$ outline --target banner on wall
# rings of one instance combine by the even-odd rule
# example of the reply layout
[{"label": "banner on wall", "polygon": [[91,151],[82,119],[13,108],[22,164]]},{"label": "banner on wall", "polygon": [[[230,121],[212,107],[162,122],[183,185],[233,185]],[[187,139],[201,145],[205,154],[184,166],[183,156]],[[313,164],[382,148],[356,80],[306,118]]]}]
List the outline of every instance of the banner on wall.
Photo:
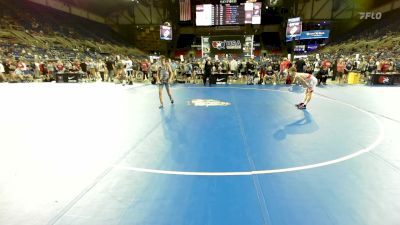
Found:
[{"label": "banner on wall", "polygon": [[202,36],[202,56],[229,55],[233,55],[231,54],[246,56],[250,57],[253,53],[254,48],[253,43],[253,36],[247,35],[249,36],[237,35],[230,36]]},{"label": "banner on wall", "polygon": [[294,46],[294,51],[297,52],[304,52],[306,48],[306,46],[304,45],[298,45]]},{"label": "banner on wall", "polygon": [[320,46],[317,44],[309,44],[311,45],[307,45],[307,51],[310,52],[314,51]]},{"label": "banner on wall", "polygon": [[330,30],[312,30],[308,31],[303,31],[301,34],[300,38],[301,40],[310,39],[325,39],[329,38],[330,32]]},{"label": "banner on wall", "polygon": [[302,24],[300,16],[295,18],[289,18],[288,21],[286,31],[286,39],[289,41],[296,40],[300,37],[302,30]]},{"label": "banner on wall", "polygon": [[160,39],[163,40],[172,40],[172,28],[171,26],[167,26],[161,25],[160,28]]},{"label": "banner on wall", "polygon": [[210,42],[210,53],[214,55],[217,54],[241,53],[243,52],[243,47],[245,39],[244,36],[211,36],[209,40]]},{"label": "banner on wall", "polygon": [[295,40],[300,40],[317,39],[328,39],[330,34],[330,30],[311,30],[309,31],[303,31],[299,36],[291,37],[287,36],[286,41],[289,42]]}]

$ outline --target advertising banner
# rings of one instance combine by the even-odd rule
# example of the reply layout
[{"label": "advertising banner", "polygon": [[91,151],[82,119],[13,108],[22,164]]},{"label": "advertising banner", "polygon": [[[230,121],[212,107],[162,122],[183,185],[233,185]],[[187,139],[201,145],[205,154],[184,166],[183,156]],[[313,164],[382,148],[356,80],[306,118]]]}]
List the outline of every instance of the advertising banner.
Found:
[{"label": "advertising banner", "polygon": [[208,56],[213,57],[216,55],[224,55],[233,56],[231,55],[240,56],[246,56],[251,57],[253,53],[254,49],[254,40],[252,35],[226,35],[222,36],[202,36],[202,56]]},{"label": "advertising banner", "polygon": [[311,30],[309,31],[302,31],[300,35],[296,36],[288,36],[286,37],[286,41],[289,42],[295,40],[299,40],[316,39],[325,39],[329,38],[330,32],[330,30]]},{"label": "advertising banner", "polygon": [[317,49],[319,46],[318,44],[309,44],[311,45],[307,45],[307,51],[310,52],[311,52]]},{"label": "advertising banner", "polygon": [[226,54],[233,53],[242,53],[243,51],[243,47],[245,39],[244,36],[211,36],[209,40],[210,40],[210,51],[212,55],[224,53]]},{"label": "advertising banner", "polygon": [[294,47],[294,51],[297,52],[304,52],[306,47],[305,45],[297,45],[295,46]]},{"label": "advertising banner", "polygon": [[293,38],[295,39],[301,35],[302,31],[302,22],[291,22],[293,23],[288,23],[287,27],[286,34],[287,39],[292,40]]},{"label": "advertising banner", "polygon": [[311,39],[325,39],[329,38],[330,30],[312,30],[308,31],[304,31],[301,33],[300,40]]},{"label": "advertising banner", "polygon": [[172,27],[168,26],[161,25],[160,28],[160,39],[163,40],[172,40]]}]

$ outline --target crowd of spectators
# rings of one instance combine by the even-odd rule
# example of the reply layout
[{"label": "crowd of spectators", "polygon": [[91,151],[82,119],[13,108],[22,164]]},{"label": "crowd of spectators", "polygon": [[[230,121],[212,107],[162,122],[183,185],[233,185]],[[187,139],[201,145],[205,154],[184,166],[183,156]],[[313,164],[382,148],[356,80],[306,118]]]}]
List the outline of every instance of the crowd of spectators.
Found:
[{"label": "crowd of spectators", "polygon": [[[400,57],[386,57],[387,53],[375,53],[363,55],[359,54],[349,55],[341,55],[325,53],[318,53],[318,55],[310,55],[292,60],[286,58],[266,57],[253,59],[249,58],[240,59],[224,58],[220,60],[202,59],[195,59],[183,61],[177,60],[170,60],[171,67],[179,81],[185,83],[199,83],[205,73],[207,60],[211,74],[229,74],[229,82],[234,82],[251,84],[282,83],[289,84],[293,83],[294,75],[288,72],[291,67],[295,68],[297,72],[311,73],[317,77],[320,85],[326,85],[328,79],[346,84],[347,76],[351,71],[361,74],[362,82],[367,82],[371,73],[400,73]],[[35,80],[54,82],[56,74],[71,73],[79,73],[83,81],[104,81],[120,83],[131,83],[136,80],[145,81],[153,81],[159,67],[157,59],[149,60],[145,57],[115,55],[88,57],[81,59],[73,58],[67,59],[63,58],[51,59],[36,56],[29,60],[22,56],[18,58],[10,57],[0,51],[1,58],[0,69],[0,82],[31,82]]]},{"label": "crowd of spectators", "polygon": [[[39,81],[50,82],[55,80],[57,74],[74,73],[80,75],[81,81],[104,81],[120,83],[131,83],[136,80],[156,82],[154,78],[159,67],[156,59],[149,60],[147,55],[130,53],[124,43],[119,43],[120,49],[113,49],[111,54],[103,51],[100,46],[109,46],[119,42],[107,36],[97,37],[96,32],[85,32],[71,25],[59,26],[55,27],[50,21],[35,17],[21,9],[6,14],[3,10],[0,20],[0,25],[4,32],[23,31],[18,36],[12,37],[0,33],[0,82],[28,82]],[[368,82],[371,73],[391,73],[400,72],[400,37],[398,32],[386,32],[379,35],[369,35],[356,41],[351,39],[331,44],[313,54],[298,56],[291,60],[280,56],[271,56],[235,59],[222,57],[218,60],[209,58],[178,60],[169,60],[177,81],[187,83],[200,83],[206,74],[229,74],[229,82],[253,84],[279,83],[292,84],[294,76],[289,72],[291,67],[295,68],[297,72],[313,73],[318,79],[319,85],[326,85],[328,79],[342,83],[346,83],[348,74],[353,71],[362,75],[362,82]],[[50,41],[52,37],[61,37],[71,41],[69,45],[58,41]],[[37,34],[48,41],[41,42],[37,38]]]},{"label": "crowd of spectators", "polygon": [[[56,73],[79,73],[87,81],[94,80],[98,77],[103,77],[103,66],[108,58],[118,59],[114,66],[116,70],[114,74],[118,75],[118,61],[122,61],[126,59],[128,55],[140,58],[143,53],[134,48],[116,35],[110,28],[105,25],[94,22],[50,9],[33,3],[25,2],[22,4],[6,4],[8,3],[0,0],[0,82],[20,82],[45,81],[54,81]],[[122,55],[117,58],[116,55]]]}]

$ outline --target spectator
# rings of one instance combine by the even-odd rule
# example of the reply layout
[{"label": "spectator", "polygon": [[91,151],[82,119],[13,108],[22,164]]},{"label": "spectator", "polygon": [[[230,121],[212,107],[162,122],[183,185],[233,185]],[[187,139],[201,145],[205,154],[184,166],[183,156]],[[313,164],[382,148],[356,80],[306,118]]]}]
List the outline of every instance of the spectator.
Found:
[{"label": "spectator", "polygon": [[99,71],[102,82],[106,81],[105,80],[105,75],[106,67],[104,62],[103,61],[99,59],[97,62],[96,66],[97,70],[98,71]]},{"label": "spectator", "polygon": [[1,61],[0,62],[0,82],[5,82],[6,80],[6,78],[4,74],[5,72],[4,67]]},{"label": "spectator", "polygon": [[234,79],[236,80],[238,77],[238,65],[237,61],[233,58],[230,62],[230,72],[234,73],[233,74]]},{"label": "spectator", "polygon": [[304,69],[306,65],[305,61],[301,58],[299,59],[295,62],[297,72],[302,73],[304,72]]},{"label": "spectator", "polygon": [[59,60],[56,65],[56,73],[64,73],[65,71],[64,70],[64,66],[61,60]]},{"label": "spectator", "polygon": [[266,84],[267,80],[271,80],[272,78],[273,84],[274,85],[276,85],[276,75],[272,67],[273,66],[268,66],[266,70],[266,76],[264,78],[263,84]]},{"label": "spectator", "polygon": [[280,76],[285,77],[286,81],[286,84],[291,84],[292,82],[292,80],[288,72],[288,69],[292,67],[292,65],[290,61],[286,58],[283,58],[283,60],[280,64],[280,73],[279,71]]},{"label": "spectator", "polygon": [[211,80],[213,64],[212,65],[211,59],[212,58],[208,57],[205,63],[204,70],[203,78],[203,82],[204,86],[206,86],[207,78],[209,81],[209,86],[211,86]]},{"label": "spectator", "polygon": [[343,78],[345,70],[345,64],[343,59],[339,59],[338,63],[337,64],[337,73],[338,83],[340,84]]},{"label": "spectator", "polygon": [[96,81],[98,76],[97,75],[96,67],[96,63],[93,59],[89,59],[87,65],[87,72],[89,81]]},{"label": "spectator", "polygon": [[127,57],[124,62],[125,64],[125,73],[128,77],[132,77],[133,71],[133,64],[132,60],[128,57]]},{"label": "spectator", "polygon": [[140,67],[143,74],[143,80],[147,80],[148,78],[148,72],[150,65],[147,59],[145,59],[145,60],[141,62]]},{"label": "spectator", "polygon": [[256,70],[255,69],[255,64],[253,60],[254,59],[251,59],[246,62],[246,68],[247,80],[247,84],[250,85],[254,84],[253,81],[254,83],[254,78]]},{"label": "spectator", "polygon": [[118,61],[117,60],[116,67],[115,78],[118,82],[123,84],[124,86],[126,81],[126,76],[124,68],[124,62],[120,59],[118,58],[120,57],[117,57]]},{"label": "spectator", "polygon": [[79,65],[81,70],[84,74],[85,75],[89,74],[88,73],[87,66],[87,64],[84,59],[80,64],[81,65]]},{"label": "spectator", "polygon": [[113,82],[114,77],[115,63],[112,59],[107,57],[106,60],[106,66],[108,73],[107,81],[109,82]]},{"label": "spectator", "polygon": [[321,67],[319,71],[318,70],[317,75],[316,77],[318,81],[318,85],[322,85],[320,84],[326,85],[326,83],[328,75],[328,68],[326,66],[322,66],[324,67]]}]

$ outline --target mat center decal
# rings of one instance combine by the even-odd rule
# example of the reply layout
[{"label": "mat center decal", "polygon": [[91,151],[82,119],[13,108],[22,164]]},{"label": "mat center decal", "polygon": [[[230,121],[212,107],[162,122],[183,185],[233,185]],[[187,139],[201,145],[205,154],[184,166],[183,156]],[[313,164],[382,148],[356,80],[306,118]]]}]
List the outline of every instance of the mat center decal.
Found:
[{"label": "mat center decal", "polygon": [[218,100],[208,99],[194,99],[190,101],[189,100],[188,105],[199,106],[205,107],[220,106],[227,106],[231,105],[231,103]]}]

